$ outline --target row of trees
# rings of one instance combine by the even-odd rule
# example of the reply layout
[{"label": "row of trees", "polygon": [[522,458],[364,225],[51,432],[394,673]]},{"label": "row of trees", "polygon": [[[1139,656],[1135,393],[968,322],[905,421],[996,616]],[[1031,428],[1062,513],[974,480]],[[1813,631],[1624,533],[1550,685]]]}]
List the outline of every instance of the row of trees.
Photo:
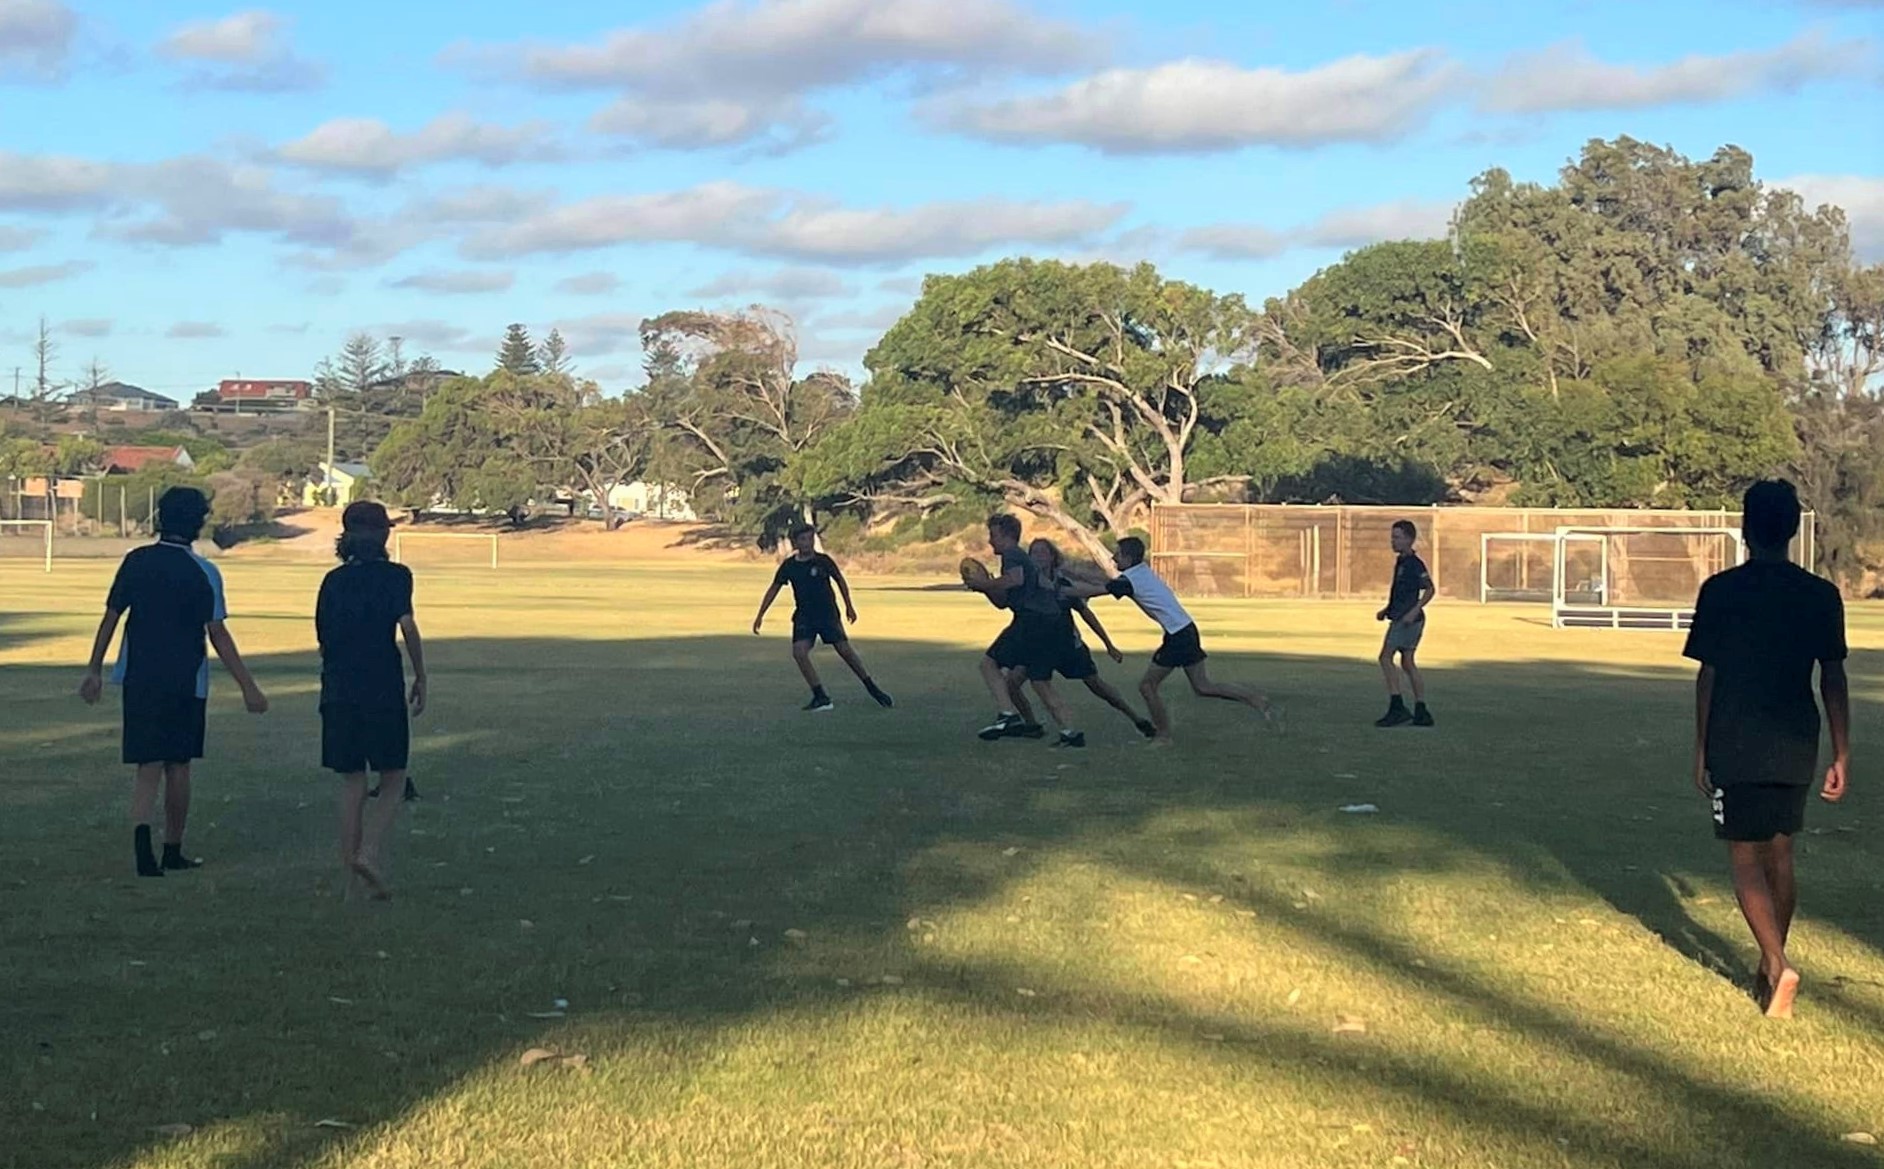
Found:
[{"label": "row of trees", "polygon": [[1449,501],[1617,507],[1728,507],[1749,480],[1778,471],[1793,474],[1820,515],[1825,568],[1852,579],[1884,504],[1884,268],[1855,260],[1843,214],[1758,183],[1748,154],[1726,147],[1704,161],[1626,139],[1591,143],[1554,185],[1523,184],[1495,169],[1476,180],[1447,240],[1385,243],[1360,250],[1262,307],[1138,268],[1014,259],[927,281],[915,306],[869,351],[862,390],[832,372],[800,372],[790,321],[770,311],[670,313],[642,325],[647,385],[617,400],[509,340],[493,375],[449,383],[391,431],[374,462],[383,483],[411,503],[442,496],[502,510],[553,486],[601,495],[622,477],[670,479],[692,490],[695,509],[768,543],[801,515],[886,540],[945,534],[1002,503],[1060,525],[1088,545],[1142,524],[1147,505],[1201,499],[1420,504]]}]

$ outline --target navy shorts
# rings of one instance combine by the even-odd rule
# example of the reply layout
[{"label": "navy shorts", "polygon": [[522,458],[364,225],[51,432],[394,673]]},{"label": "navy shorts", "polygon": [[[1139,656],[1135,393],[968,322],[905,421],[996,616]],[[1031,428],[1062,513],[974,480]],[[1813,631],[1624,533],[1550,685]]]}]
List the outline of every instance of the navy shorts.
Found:
[{"label": "navy shorts", "polygon": [[322,704],[322,767],[344,775],[407,769],[409,760],[409,720],[404,706],[372,706],[348,703]]},{"label": "navy shorts", "polygon": [[206,701],[195,696],[194,689],[182,691],[153,690],[127,685],[122,691],[122,762],[133,765],[184,764],[203,757],[206,732]]}]

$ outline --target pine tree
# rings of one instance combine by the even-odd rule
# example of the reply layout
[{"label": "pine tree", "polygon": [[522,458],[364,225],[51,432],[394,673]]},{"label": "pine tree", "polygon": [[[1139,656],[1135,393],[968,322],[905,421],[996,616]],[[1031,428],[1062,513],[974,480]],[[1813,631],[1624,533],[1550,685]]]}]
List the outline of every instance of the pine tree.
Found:
[{"label": "pine tree", "polygon": [[525,326],[514,323],[508,326],[504,340],[496,358],[496,367],[518,376],[529,376],[542,372],[536,349]]},{"label": "pine tree", "polygon": [[573,372],[573,364],[569,355],[567,343],[558,329],[552,328],[551,332],[536,350],[536,359],[541,372],[552,374],[568,374]]}]

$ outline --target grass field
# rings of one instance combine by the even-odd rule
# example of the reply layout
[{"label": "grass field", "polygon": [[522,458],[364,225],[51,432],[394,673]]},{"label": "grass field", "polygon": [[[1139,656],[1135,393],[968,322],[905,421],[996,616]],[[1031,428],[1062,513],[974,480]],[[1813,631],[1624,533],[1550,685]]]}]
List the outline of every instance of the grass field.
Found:
[{"label": "grass field", "polygon": [[[1258,680],[1290,706],[1286,738],[1239,708],[1173,695],[1179,747],[1147,752],[1122,718],[1073,694],[1094,746],[1082,754],[972,738],[986,712],[973,661],[1000,618],[981,601],[919,581],[860,581],[858,645],[901,706],[879,712],[825,654],[836,714],[804,717],[778,610],[765,640],[746,632],[766,571],[682,563],[420,571],[420,616],[431,646],[434,704],[415,737],[415,776],[427,797],[404,825],[392,904],[344,901],[333,856],[332,780],[319,773],[311,610],[320,564],[224,562],[235,632],[275,705],[254,719],[219,675],[189,846],[209,867],[156,882],[131,878],[114,704],[88,709],[72,696],[111,566],[62,562],[51,576],[0,561],[0,1166],[303,1168],[346,1166],[1133,1167],[1615,1166],[1630,1169],[1884,1166],[1884,1152],[1846,1135],[1884,1132],[1884,775],[1884,611],[1853,610],[1857,759],[1849,802],[1811,810],[1795,956],[1807,979],[1794,1023],[1762,1021],[1739,984],[1750,957],[1703,804],[1687,783],[1691,684],[1674,635],[1550,631],[1535,608],[1437,607],[1426,652],[1438,729],[1379,732],[1371,605],[1199,603],[1215,674]],[[1132,680],[1154,640],[1134,610],[1101,608],[1133,657],[1109,675]]]}]

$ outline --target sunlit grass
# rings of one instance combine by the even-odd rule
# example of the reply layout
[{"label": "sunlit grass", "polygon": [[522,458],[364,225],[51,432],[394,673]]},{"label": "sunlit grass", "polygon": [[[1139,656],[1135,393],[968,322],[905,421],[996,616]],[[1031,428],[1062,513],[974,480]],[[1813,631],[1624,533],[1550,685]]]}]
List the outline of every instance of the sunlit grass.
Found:
[{"label": "sunlit grass", "polygon": [[[778,625],[763,640],[746,633],[765,571],[668,563],[420,570],[420,617],[433,644],[435,705],[414,740],[424,801],[409,820],[391,906],[343,903],[330,852],[332,781],[319,773],[311,605],[320,565],[226,562],[234,630],[277,707],[251,720],[220,681],[190,841],[211,867],[157,883],[130,879],[114,709],[86,710],[71,695],[111,566],[62,563],[50,578],[0,563],[0,825],[5,1045],[0,1166],[521,1166],[1860,1166],[1881,1158],[1844,1134],[1884,1132],[1884,850],[1865,746],[1884,732],[1884,613],[1853,610],[1860,753],[1851,802],[1812,811],[1796,959],[1809,977],[1794,1024],[1765,1024],[1733,982],[1751,955],[1685,766],[1691,692],[1673,635],[1548,630],[1531,607],[1442,606],[1427,642],[1438,729],[1379,733],[1371,606],[1300,602],[1197,604],[1217,675],[1255,680],[1289,701],[1291,734],[1263,735],[1246,712],[1173,695],[1180,748],[1147,753],[1122,719],[1073,695],[1094,747],[1080,756],[971,738],[985,712],[972,661],[999,621],[986,604],[909,579],[860,581],[858,645],[901,706],[875,711],[832,657],[824,666],[839,712],[807,720]],[[1155,639],[1133,610],[1100,609],[1134,659],[1112,676],[1128,682]]]}]

